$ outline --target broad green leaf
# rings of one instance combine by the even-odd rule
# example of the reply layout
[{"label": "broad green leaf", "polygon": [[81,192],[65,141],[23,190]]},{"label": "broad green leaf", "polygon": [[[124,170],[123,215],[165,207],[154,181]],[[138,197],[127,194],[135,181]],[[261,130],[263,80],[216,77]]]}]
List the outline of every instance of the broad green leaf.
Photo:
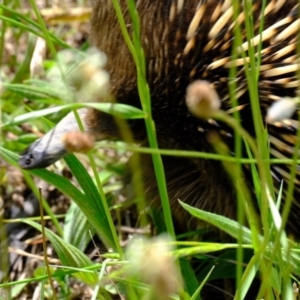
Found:
[{"label": "broad green leaf", "polygon": [[64,240],[69,243],[78,248],[79,250],[84,251],[87,245],[90,241],[95,232],[95,230],[91,225],[89,221],[80,208],[73,201],[70,207],[67,212],[65,219],[64,232]]},{"label": "broad green leaf", "polygon": [[[221,230],[237,239],[240,229],[243,233],[242,237],[242,241],[247,244],[251,244],[252,242],[251,237],[251,233],[249,229],[245,227],[240,225],[235,221],[219,215],[201,210],[190,206],[180,201],[179,201],[183,208],[187,210],[190,214],[215,226]],[[291,263],[294,271],[300,272],[300,263],[299,246],[292,242],[292,245],[297,252],[291,250],[288,256],[285,254],[286,250],[284,248],[282,251],[282,257],[287,264]],[[265,254],[269,257],[273,250],[273,244],[269,243],[268,247],[265,250]],[[258,239],[263,243],[263,237],[259,235]]]},{"label": "broad green leaf", "polygon": [[[87,217],[106,246],[114,248],[114,243],[111,232],[106,219],[105,214],[101,209],[101,205],[99,205],[100,199],[98,192],[95,192],[95,187],[90,177],[82,166],[75,157],[74,155],[69,155],[67,160],[76,167],[81,172],[83,184],[88,187],[91,187],[91,191],[86,195],[69,182],[70,181],[56,174],[45,169],[31,170],[25,171],[30,174],[38,177],[53,185],[65,195],[71,198],[82,210]],[[4,148],[0,146],[0,152],[3,159],[12,165],[17,166],[18,156]],[[95,202],[90,199],[96,199]]]},{"label": "broad green leaf", "polygon": [[[237,222],[226,217],[209,212],[198,209],[194,207],[188,205],[180,201],[179,200],[180,205],[192,215],[213,225],[230,235],[237,239],[240,233],[240,229],[243,232],[242,239],[244,243],[250,244],[252,243],[251,232],[249,229],[244,226],[242,226]],[[262,237],[258,237],[262,241]]]},{"label": "broad green leaf", "polygon": [[100,237],[105,238],[105,240],[109,240],[109,244],[115,248],[115,246],[107,217],[105,211],[103,203],[99,193],[91,177],[88,173],[86,169],[74,155],[68,155],[65,159],[68,166],[83,190],[86,196],[86,201],[75,202],[81,209],[83,211],[90,222],[96,229],[99,228],[98,234],[100,234]]}]

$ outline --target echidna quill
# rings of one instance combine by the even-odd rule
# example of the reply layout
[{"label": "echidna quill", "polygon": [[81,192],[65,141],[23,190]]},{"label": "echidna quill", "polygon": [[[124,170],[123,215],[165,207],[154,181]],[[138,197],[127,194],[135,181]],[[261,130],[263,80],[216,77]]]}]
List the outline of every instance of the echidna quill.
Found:
[{"label": "echidna quill", "polygon": [[[216,132],[233,152],[233,136],[228,127],[219,122],[198,118],[189,111],[186,100],[186,92],[189,85],[197,80],[207,81],[221,100],[221,109],[226,111],[232,107],[229,95],[229,71],[232,66],[237,66],[236,87],[235,94],[239,104],[242,126],[254,136],[253,119],[247,82],[244,70],[249,58],[249,47],[257,53],[260,40],[262,41],[260,70],[258,82],[258,91],[263,120],[271,104],[285,97],[296,97],[299,91],[297,43],[300,26],[298,17],[299,5],[297,0],[278,1],[270,0],[262,12],[262,1],[253,1],[252,9],[253,13],[254,37],[250,43],[246,40],[245,16],[241,1],[239,5],[239,12],[236,19],[231,1],[209,0],[205,1],[183,0],[142,0],[137,2],[141,28],[141,39],[146,59],[147,79],[151,93],[153,117],[156,125],[158,143],[161,148],[215,152],[208,138],[209,133]],[[189,217],[184,218],[178,207],[178,199],[196,207],[232,218],[236,218],[236,197],[232,183],[221,162],[207,159],[174,157],[163,156],[168,191],[175,220],[188,223]],[[111,77],[111,92],[118,102],[140,107],[140,102],[137,89],[137,79],[135,65],[122,36],[111,0],[99,0],[95,1],[91,23],[91,44],[107,54],[108,58],[107,68]],[[26,149],[19,162],[22,168],[27,169],[46,167],[67,153],[61,140],[62,135],[77,128],[73,115],[68,115],[51,133],[35,142]],[[295,114],[287,120],[268,125],[269,140],[271,156],[277,158],[292,158],[298,126],[297,116]],[[83,109],[80,113],[85,129],[99,138],[122,138],[114,119],[107,114],[91,109]],[[296,238],[300,238],[300,172],[298,169],[295,181],[294,200],[290,213],[286,230]],[[151,159],[143,158],[144,179],[149,201],[157,201],[158,193]],[[272,174],[275,185],[279,188],[281,181],[286,189],[291,169],[290,165],[272,165]],[[143,122],[144,121],[127,121],[137,142],[147,146],[147,137]],[[233,57],[232,50],[235,39],[234,29],[236,24],[241,28],[242,45],[236,51],[237,55]],[[129,30],[130,24],[126,1],[122,0],[121,4]],[[264,26],[261,35],[259,29],[263,14]]]}]

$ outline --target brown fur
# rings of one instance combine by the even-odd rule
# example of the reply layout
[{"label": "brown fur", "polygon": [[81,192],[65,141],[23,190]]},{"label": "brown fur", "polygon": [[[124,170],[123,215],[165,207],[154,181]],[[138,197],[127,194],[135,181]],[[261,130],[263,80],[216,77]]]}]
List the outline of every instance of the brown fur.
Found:
[{"label": "brown fur", "polygon": [[[210,19],[216,7],[225,1],[204,0],[205,13],[199,25],[195,28],[192,37],[186,38],[189,26],[197,10],[200,1],[184,0],[182,8],[178,7],[179,1],[168,1],[139,0],[137,6],[141,21],[141,38],[146,57],[147,79],[151,91],[153,115],[156,124],[158,141],[161,148],[205,151],[214,152],[207,138],[207,131],[217,131],[223,137],[223,141],[232,146],[231,130],[223,125],[210,123],[199,120],[190,114],[185,104],[185,92],[189,83],[196,79],[205,79],[212,83],[221,97],[223,110],[231,107],[228,95],[228,67],[223,65],[215,69],[209,68],[210,64],[224,58],[230,58],[233,32],[230,28],[232,20],[228,22],[214,39],[214,46],[206,51],[207,44],[211,41],[208,34],[217,21]],[[211,160],[168,157],[162,157],[166,174],[167,186],[174,215],[181,223],[189,222],[188,217],[182,218],[182,211],[178,209],[178,199],[205,210],[236,218],[236,202],[234,189],[220,162]],[[108,0],[99,0],[95,2],[91,25],[91,44],[108,54],[108,70],[111,76],[112,92],[119,102],[141,107],[136,84],[136,68],[122,36],[112,3]],[[259,82],[259,94],[261,102],[262,114],[269,105],[274,94],[279,98],[285,96],[296,96],[297,90],[274,84],[263,70]],[[254,133],[251,110],[243,66],[239,66],[237,76],[238,91],[241,91],[238,103],[246,105],[241,114],[243,125],[250,133]],[[92,111],[86,120],[94,130],[104,132],[109,138],[120,138],[120,133],[113,119],[99,112]],[[151,160],[149,157],[142,157],[146,190],[149,201],[160,202]],[[265,28],[285,18],[296,5],[296,0],[286,1],[278,11],[273,10],[265,17]],[[270,49],[262,57],[262,64],[270,63],[272,54],[294,40],[295,34],[286,40],[271,44],[273,36],[263,42],[264,49]],[[128,122],[137,141],[147,146],[147,138],[142,121]],[[299,206],[295,205],[292,209],[291,232],[299,237]],[[255,1],[254,10],[254,24],[259,24],[261,1]],[[120,1],[129,31],[131,26],[125,1]],[[276,61],[272,61],[270,68],[280,65],[283,59],[296,54],[292,52]],[[291,14],[291,21],[275,30],[274,34],[279,33],[294,21],[295,15]],[[277,136],[281,134],[276,126],[269,126],[270,134]],[[280,130],[290,135],[296,132],[282,126]],[[246,41],[245,29],[242,29],[242,39]],[[276,171],[275,182],[282,178]],[[255,36],[258,32],[260,25],[255,25]],[[230,134],[223,135],[221,130]]]}]

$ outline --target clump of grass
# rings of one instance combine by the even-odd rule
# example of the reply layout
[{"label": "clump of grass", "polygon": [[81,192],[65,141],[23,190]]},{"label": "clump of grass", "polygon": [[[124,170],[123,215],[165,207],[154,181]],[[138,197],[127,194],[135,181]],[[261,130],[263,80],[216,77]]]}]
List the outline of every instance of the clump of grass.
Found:
[{"label": "clump of grass", "polygon": [[[233,129],[235,137],[235,156],[231,157],[218,138],[213,141],[217,154],[159,150],[156,138],[155,124],[152,118],[150,93],[146,78],[145,58],[140,39],[139,17],[133,0],[128,0],[128,8],[132,23],[132,33],[128,33],[118,1],[113,1],[123,35],[136,64],[139,91],[143,112],[123,105],[115,106],[114,114],[126,118],[144,118],[146,126],[150,147],[146,149],[117,144],[108,146],[119,149],[151,153],[153,159],[162,206],[165,228],[174,241],[164,240],[163,244],[171,244],[177,248],[167,251],[173,260],[180,261],[171,268],[179,269],[185,285],[185,293],[180,289],[173,288],[174,298],[197,299],[204,283],[213,279],[228,277],[235,277],[237,281],[237,288],[235,299],[244,299],[255,277],[259,273],[262,282],[257,299],[268,298],[294,299],[294,292],[292,282],[297,279],[291,274],[300,275],[300,260],[298,247],[286,237],[284,230],[292,200],[300,142],[300,137],[295,147],[295,156],[288,162],[293,166],[282,217],[279,212],[282,193],[275,197],[270,167],[274,161],[270,158],[267,133],[261,114],[258,90],[260,55],[256,56],[262,46],[262,42],[256,47],[249,46],[249,63],[246,63],[245,52],[238,53],[237,49],[242,45],[241,28],[234,26],[235,37],[232,56],[245,58],[245,76],[248,84],[255,130],[255,138],[249,135],[241,126],[239,113],[236,109],[232,117],[218,109],[211,116],[226,123]],[[109,204],[103,183],[107,180],[103,171],[98,174],[95,156],[90,152],[88,156],[92,171],[91,176],[75,156],[71,155],[64,160],[78,182],[79,187],[62,176],[47,170],[24,171],[25,180],[38,197],[39,193],[29,174],[38,177],[48,182],[74,201],[66,217],[73,226],[66,224],[62,227],[57,217],[51,212],[46,201],[41,199],[45,210],[55,225],[57,235],[46,228],[44,239],[49,239],[61,262],[61,268],[52,265],[47,275],[39,273],[34,277],[15,282],[5,282],[0,284],[0,288],[13,287],[30,282],[46,282],[51,277],[59,283],[59,278],[64,278],[63,284],[68,284],[68,276],[72,276],[93,287],[93,299],[97,299],[102,292],[108,300],[109,292],[118,293],[123,289],[128,299],[141,299],[154,293],[151,279],[145,282],[138,276],[133,278],[126,276],[128,261],[124,253],[118,234],[110,213],[116,209]],[[162,153],[170,155],[199,157],[221,160],[230,177],[236,190],[238,207],[238,222],[190,207],[186,204],[180,203],[190,214],[215,226],[236,239],[238,243],[222,243],[186,241],[177,240],[172,219],[161,156]],[[25,135],[17,125],[66,110],[75,110],[87,106],[110,112],[111,110],[107,103],[96,104],[92,103],[86,104],[74,103],[58,106],[60,99],[73,98],[62,94],[41,80],[29,81],[29,84],[20,82],[28,77],[29,63],[33,51],[35,38],[31,36],[25,59],[14,79],[4,83],[5,90],[2,94],[3,115],[1,153],[5,161],[16,167],[17,155],[12,152],[17,152],[34,137]],[[5,13],[1,18],[6,27],[12,24],[23,30],[45,38],[50,49],[52,57],[58,57],[54,46],[66,47],[65,43],[48,31],[34,3],[30,2],[38,18],[36,22],[4,5],[0,6]],[[99,236],[108,251],[102,255],[103,259],[99,264],[93,263],[84,252],[91,239],[88,230]],[[242,167],[244,163],[250,163],[256,198],[251,200],[251,194],[242,179]],[[244,13],[248,16],[245,20],[247,39],[250,45],[254,34],[254,27],[251,8],[245,0]],[[238,106],[235,80],[229,80],[230,97],[233,110]],[[27,107],[18,105],[23,97],[31,99],[32,112],[25,114]],[[197,258],[202,268],[200,272],[193,270],[189,263],[190,257]],[[42,226],[36,221],[23,219],[19,220],[42,231]],[[9,131],[14,132],[18,138],[13,142],[4,139]],[[227,259],[236,260],[236,265],[232,265],[229,274],[223,271],[228,267]],[[208,254],[221,251],[219,259],[211,261]],[[234,3],[234,19],[238,18],[240,6]],[[236,77],[236,67],[232,67],[228,75],[232,79]],[[242,157],[242,147],[248,150],[248,157]],[[249,221],[250,229],[242,225],[246,217]],[[261,17],[260,34],[264,29],[264,17]],[[245,249],[252,250],[245,267],[244,261],[249,254]],[[256,201],[260,213],[255,212],[253,201]],[[44,108],[56,104],[55,108]],[[55,298],[55,291],[50,295]],[[259,224],[263,224],[263,232]],[[115,268],[110,272],[106,271]]]}]

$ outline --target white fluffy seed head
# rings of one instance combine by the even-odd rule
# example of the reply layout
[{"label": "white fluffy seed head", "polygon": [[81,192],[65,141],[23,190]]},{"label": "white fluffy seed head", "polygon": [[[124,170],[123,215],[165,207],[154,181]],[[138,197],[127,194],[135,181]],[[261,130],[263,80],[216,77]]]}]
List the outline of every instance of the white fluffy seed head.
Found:
[{"label": "white fluffy seed head", "polygon": [[107,71],[104,69],[107,63],[107,58],[104,53],[94,48],[91,48],[84,54],[69,50],[64,50],[58,53],[58,61],[59,67],[57,65],[50,70],[47,75],[48,80],[60,91],[65,91],[68,87],[72,92],[73,96],[77,101],[82,102],[105,100],[109,96],[110,90],[110,77]]},{"label": "white fluffy seed head", "polygon": [[179,271],[175,263],[174,258],[171,254],[172,247],[171,245],[172,239],[166,235],[162,235],[148,240],[141,238],[134,239],[130,244],[127,250],[127,257],[130,263],[130,276],[137,276],[142,279],[145,283],[149,284],[153,293],[156,295],[158,299],[163,300],[169,299],[170,295],[178,292],[182,287],[182,279]]},{"label": "white fluffy seed head", "polygon": [[192,83],[187,87],[186,96],[186,104],[191,113],[200,118],[205,119],[212,117],[212,115],[220,109],[221,103],[218,95],[214,88],[206,81],[198,80]]},{"label": "white fluffy seed head", "polygon": [[105,54],[96,49],[92,48],[88,52],[86,56],[82,59],[82,57],[79,58],[77,64],[78,64],[70,73],[67,80],[71,83],[69,84],[74,87],[78,93],[78,97],[76,97],[80,100],[85,99],[85,101],[91,101],[100,97],[102,100],[108,97],[110,88],[110,78],[108,72],[104,68],[107,62],[107,58]]},{"label": "white fluffy seed head", "polygon": [[276,122],[279,122],[286,119],[290,119],[295,112],[297,107],[298,98],[291,98],[285,97],[287,98],[282,98],[271,105],[267,112],[266,119],[266,123],[272,124]]}]

